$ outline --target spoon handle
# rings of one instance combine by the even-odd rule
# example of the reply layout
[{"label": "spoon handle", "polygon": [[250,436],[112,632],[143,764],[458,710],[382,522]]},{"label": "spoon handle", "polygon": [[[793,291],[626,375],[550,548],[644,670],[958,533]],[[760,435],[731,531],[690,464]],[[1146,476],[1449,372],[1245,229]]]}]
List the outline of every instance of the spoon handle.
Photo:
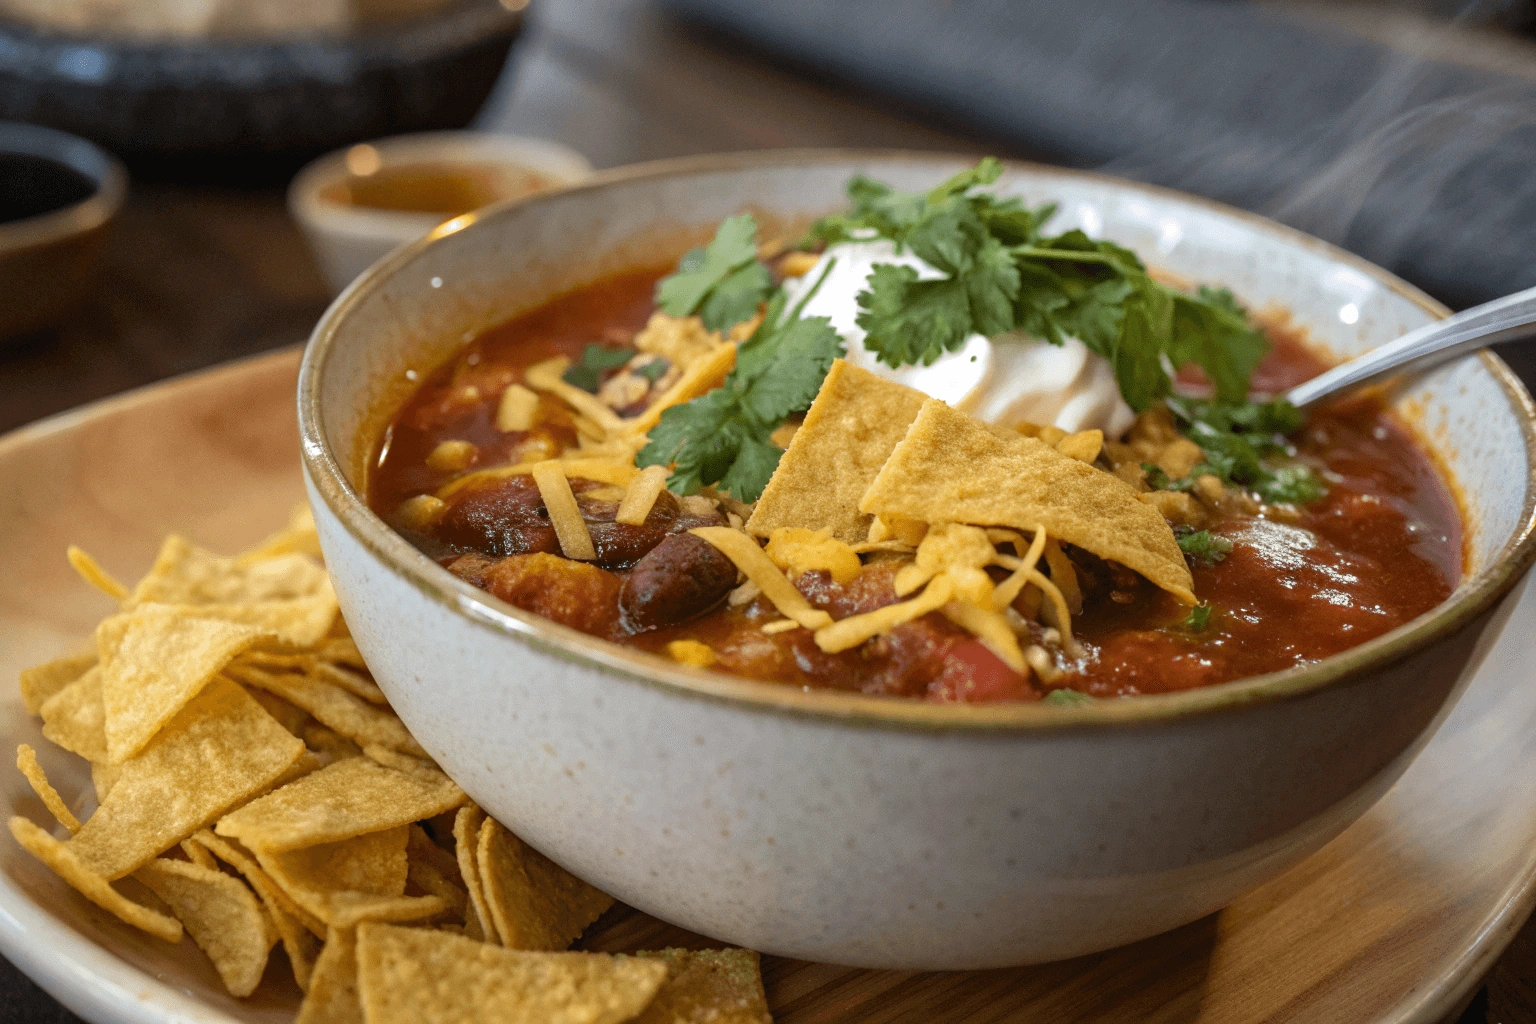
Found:
[{"label": "spoon handle", "polygon": [[1349,360],[1290,390],[1284,397],[1300,408],[1310,406],[1350,389],[1379,381],[1395,373],[1425,369],[1477,349],[1500,342],[1516,340],[1536,334],[1536,288],[1530,288],[1463,311],[1445,319],[1429,324],[1355,358]]}]

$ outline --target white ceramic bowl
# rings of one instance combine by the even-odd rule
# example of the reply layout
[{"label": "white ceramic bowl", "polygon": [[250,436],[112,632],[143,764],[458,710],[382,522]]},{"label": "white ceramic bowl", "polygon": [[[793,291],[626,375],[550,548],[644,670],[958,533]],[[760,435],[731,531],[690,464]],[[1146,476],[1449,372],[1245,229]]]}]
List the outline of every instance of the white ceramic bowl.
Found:
[{"label": "white ceramic bowl", "polygon": [[301,226],[333,291],[338,293],[369,266],[399,246],[422,237],[446,219],[440,215],[339,205],[323,197],[326,189],[356,173],[372,173],[387,167],[421,164],[493,165],[534,172],[562,186],[577,183],[592,174],[591,164],[584,156],[565,146],[542,139],[472,131],[437,131],[396,136],[336,151],[314,160],[296,175],[289,187],[288,203],[291,214]]},{"label": "white ceramic bowl", "polygon": [[[299,407],[306,471],[325,553],[352,630],[395,708],[432,755],[481,804],[549,856],[633,906],[696,931],[772,953],[865,967],[976,968],[1067,958],[1147,937],[1208,914],[1322,846],[1382,795],[1422,746],[1504,622],[1503,598],[1533,558],[1533,406],[1519,383],[1493,356],[1470,357],[1413,382],[1397,406],[1449,468],[1465,497],[1470,571],[1447,603],[1400,629],[1315,665],[1201,690],[1067,708],[1033,705],[951,706],[797,689],[694,671],[590,638],[508,606],[453,578],[389,530],[358,498],[374,436],[409,388],[402,373],[439,364],[470,334],[606,272],[674,254],[744,207],[785,229],[840,206],[845,180],[861,171],[906,189],[923,189],[965,165],[961,157],[827,152],[701,158],[606,173],[584,187],[483,212],[393,256],[352,286],[318,324],[301,373]],[[1061,206],[1059,222],[1112,238],[1187,279],[1224,283],[1251,304],[1282,304],[1335,354],[1357,353],[1443,314],[1441,307],[1391,276],[1326,244],[1245,213],[1175,193],[1082,173],[1012,164],[1000,188]]]}]

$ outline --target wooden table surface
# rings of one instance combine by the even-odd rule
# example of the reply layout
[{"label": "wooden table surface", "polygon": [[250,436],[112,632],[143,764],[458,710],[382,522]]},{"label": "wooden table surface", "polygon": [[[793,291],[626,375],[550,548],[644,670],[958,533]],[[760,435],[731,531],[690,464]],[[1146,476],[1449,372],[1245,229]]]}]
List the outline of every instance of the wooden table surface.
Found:
[{"label": "wooden table surface", "polygon": [[[769,62],[723,39],[678,25],[636,0],[536,0],[531,28],[514,53],[513,63],[481,117],[480,126],[556,139],[586,154],[599,167],[694,153],[801,146],[906,147],[1032,157],[960,134],[933,120]],[[0,431],[168,376],[303,340],[331,297],[278,192],[136,184],[108,245],[103,278],[91,299],[58,328],[0,348]],[[1461,1024],[1536,1024],[1536,925],[1527,926],[1491,974]],[[0,960],[0,1023],[77,1020]]]}]

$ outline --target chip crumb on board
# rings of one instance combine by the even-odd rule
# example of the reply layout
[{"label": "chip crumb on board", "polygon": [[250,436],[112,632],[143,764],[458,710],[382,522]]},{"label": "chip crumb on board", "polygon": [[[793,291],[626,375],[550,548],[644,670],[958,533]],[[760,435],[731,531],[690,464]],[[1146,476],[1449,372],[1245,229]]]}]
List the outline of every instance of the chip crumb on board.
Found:
[{"label": "chip crumb on board", "polygon": [[[53,744],[88,761],[97,807],[80,821],[46,776],[31,745],[19,746],[16,762],[47,810],[71,835],[61,839],[25,816],[9,820],[15,840],[88,900],[126,923],[173,944],[186,935],[205,953],[230,995],[249,997],[269,972],[277,945],[303,995],[298,1024],[429,1024],[464,1021],[752,1024],[769,1020],[755,953],[743,950],[638,952],[628,955],[564,952],[614,901],[550,861],[482,811],[431,761],[390,708],[342,622],[307,511],[255,548],[233,558],[214,555],[177,536],[167,538],[149,574],[130,589],[78,548],[68,556],[85,581],[119,600],[119,608],[98,627],[91,649],[26,670],[19,679],[23,700]],[[113,883],[129,876],[159,899],[154,908],[137,902]]]}]

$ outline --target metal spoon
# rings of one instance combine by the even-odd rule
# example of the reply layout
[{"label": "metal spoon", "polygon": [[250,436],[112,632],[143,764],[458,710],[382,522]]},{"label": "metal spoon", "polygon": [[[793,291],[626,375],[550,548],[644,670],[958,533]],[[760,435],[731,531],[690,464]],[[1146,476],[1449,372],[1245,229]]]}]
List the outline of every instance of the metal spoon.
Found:
[{"label": "metal spoon", "polygon": [[1443,320],[1429,324],[1355,358],[1351,359],[1292,389],[1282,397],[1299,407],[1311,406],[1354,388],[1379,381],[1396,373],[1426,369],[1464,354],[1496,343],[1523,339],[1536,334],[1536,288],[1530,288],[1463,311]]}]

